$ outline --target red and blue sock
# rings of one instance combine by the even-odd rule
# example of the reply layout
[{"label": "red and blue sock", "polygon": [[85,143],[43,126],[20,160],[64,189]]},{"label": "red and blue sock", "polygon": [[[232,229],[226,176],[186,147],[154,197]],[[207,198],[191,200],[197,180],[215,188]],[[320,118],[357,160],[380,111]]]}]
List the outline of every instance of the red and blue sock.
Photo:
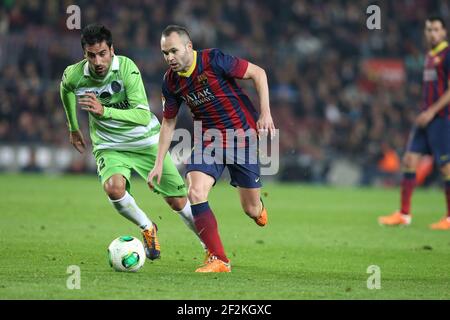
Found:
[{"label": "red and blue sock", "polygon": [[412,195],[416,185],[416,173],[412,172],[405,172],[401,183],[401,213],[409,215],[410,213],[411,201]]},{"label": "red and blue sock", "polygon": [[205,244],[210,252],[219,259],[227,263],[229,262],[228,258],[226,257],[224,249],[219,235],[217,222],[213,213],[209,206],[209,202],[202,202],[204,203],[195,204],[191,205],[192,213],[194,218],[194,222],[197,230],[198,235]]}]

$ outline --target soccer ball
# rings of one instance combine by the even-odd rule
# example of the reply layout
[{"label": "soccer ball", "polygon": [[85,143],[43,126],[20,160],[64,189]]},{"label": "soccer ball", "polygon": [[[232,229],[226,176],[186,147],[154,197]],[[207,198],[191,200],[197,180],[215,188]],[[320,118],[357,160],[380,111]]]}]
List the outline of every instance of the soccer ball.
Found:
[{"label": "soccer ball", "polygon": [[122,236],[117,238],[112,241],[108,248],[108,257],[110,266],[116,271],[135,272],[137,271],[144,265],[146,256],[144,248],[142,242],[136,238],[131,236]]}]

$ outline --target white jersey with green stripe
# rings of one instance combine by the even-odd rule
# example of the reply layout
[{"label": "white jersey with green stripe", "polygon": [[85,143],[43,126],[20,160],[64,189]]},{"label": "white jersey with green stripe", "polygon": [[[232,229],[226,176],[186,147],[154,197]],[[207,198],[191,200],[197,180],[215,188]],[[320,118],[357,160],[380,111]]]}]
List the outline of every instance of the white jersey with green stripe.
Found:
[{"label": "white jersey with green stripe", "polygon": [[[64,72],[60,88],[62,98],[69,122],[70,130],[78,130],[76,118],[77,97],[81,97],[89,92],[94,93],[105,109],[105,116],[97,116],[89,113],[89,123],[90,135],[93,146],[93,152],[102,149],[127,150],[144,148],[158,143],[160,127],[160,123],[154,114],[150,110],[141,75],[135,63],[127,57],[114,55],[112,61],[109,72],[102,78],[94,77],[90,72],[87,60],[83,60],[75,64],[68,66]],[[150,112],[150,121],[145,125],[128,120],[126,114],[117,119],[111,116],[107,117],[106,110],[110,116],[116,110],[131,110],[133,109],[142,109]]]}]

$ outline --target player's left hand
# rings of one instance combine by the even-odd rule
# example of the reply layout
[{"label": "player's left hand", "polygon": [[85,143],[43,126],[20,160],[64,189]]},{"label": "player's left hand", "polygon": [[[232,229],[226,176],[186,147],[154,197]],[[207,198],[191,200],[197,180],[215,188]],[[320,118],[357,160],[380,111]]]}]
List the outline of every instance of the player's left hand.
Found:
[{"label": "player's left hand", "polygon": [[163,167],[162,165],[156,164],[154,168],[149,172],[147,180],[148,186],[153,190],[155,186],[154,178],[156,178],[156,182],[158,185],[160,184],[162,175]]},{"label": "player's left hand", "polygon": [[429,123],[435,116],[436,114],[433,109],[429,109],[427,110],[422,112],[417,116],[416,121],[415,120],[417,126],[422,127],[426,127]]},{"label": "player's left hand", "polygon": [[79,104],[86,107],[82,107],[81,109],[89,112],[96,115],[101,116],[102,116],[104,112],[104,108],[101,103],[97,100],[97,98],[94,93],[88,92],[90,93],[86,93],[84,97],[79,99]]},{"label": "player's left hand", "polygon": [[265,136],[269,132],[271,138],[272,140],[275,136],[275,132],[276,133],[274,124],[271,115],[268,113],[264,113],[266,114],[261,114],[258,120],[256,126],[257,124],[258,135],[264,134]]}]

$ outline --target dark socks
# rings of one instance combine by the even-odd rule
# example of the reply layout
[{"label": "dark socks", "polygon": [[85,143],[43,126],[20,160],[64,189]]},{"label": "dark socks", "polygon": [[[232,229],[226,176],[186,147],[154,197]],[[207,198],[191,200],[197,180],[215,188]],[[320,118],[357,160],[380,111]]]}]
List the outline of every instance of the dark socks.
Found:
[{"label": "dark socks", "polygon": [[210,252],[219,259],[225,262],[229,262],[225,254],[223,246],[219,235],[217,222],[213,213],[209,206],[208,202],[204,202],[197,204],[191,205],[194,221],[197,231],[198,235],[205,244]]}]

